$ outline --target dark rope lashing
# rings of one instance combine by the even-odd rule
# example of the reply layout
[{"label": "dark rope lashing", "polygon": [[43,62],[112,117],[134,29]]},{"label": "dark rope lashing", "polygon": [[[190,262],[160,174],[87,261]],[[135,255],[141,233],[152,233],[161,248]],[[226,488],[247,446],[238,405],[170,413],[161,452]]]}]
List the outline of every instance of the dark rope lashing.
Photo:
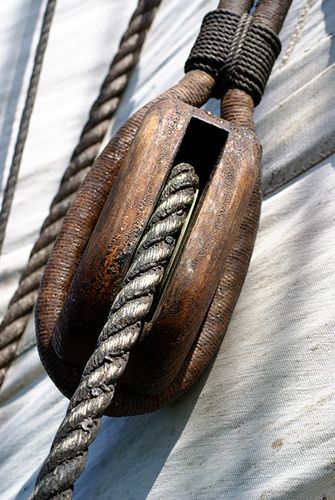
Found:
[{"label": "dark rope lashing", "polygon": [[133,261],[125,277],[124,282],[111,307],[107,321],[100,334],[96,349],[86,364],[80,383],[69,404],[67,413],[56,435],[49,454],[39,474],[33,497],[36,500],[48,499],[58,495],[70,497],[74,481],[78,478],[85,466],[88,447],[94,440],[100,425],[100,420],[112,401],[116,383],[123,373],[128,361],[129,353],[136,343],[140,335],[143,323],[151,308],[155,294],[161,282],[183,226],[193,202],[199,182],[192,165],[182,163],[173,168],[147,228],[135,254]]},{"label": "dark rope lashing", "polygon": [[[78,144],[75,148],[61,182],[59,189],[52,202],[49,213],[42,226],[41,232],[32,249],[27,266],[23,271],[18,287],[10,301],[8,309],[0,325],[0,388],[3,382],[8,368],[16,356],[18,344],[28,322],[37,298],[40,281],[54,243],[65,216],[74,198],[75,194],[93,163],[101,146],[111,121],[117,110],[122,96],[127,86],[131,73],[136,65],[142,49],[146,35],[152,23],[161,0],[140,0],[131,18],[127,29],[122,37],[118,51],[113,59],[100,89],[99,93],[90,110],[88,119],[81,133]],[[41,32],[46,33],[50,24],[51,6],[55,2],[48,2],[48,14],[44,20],[48,23]],[[13,193],[14,178],[12,175],[11,186],[11,193]],[[40,72],[41,61],[39,56],[39,70]]]},{"label": "dark rope lashing", "polygon": [[274,63],[281,50],[281,44],[277,34],[267,27],[254,23],[253,16],[246,13],[241,15],[225,10],[215,10],[205,16],[200,32],[185,65],[185,72],[197,69],[204,71],[212,75],[216,81],[216,94],[221,95],[231,88],[236,88],[244,91],[253,98],[255,105],[259,104]]}]

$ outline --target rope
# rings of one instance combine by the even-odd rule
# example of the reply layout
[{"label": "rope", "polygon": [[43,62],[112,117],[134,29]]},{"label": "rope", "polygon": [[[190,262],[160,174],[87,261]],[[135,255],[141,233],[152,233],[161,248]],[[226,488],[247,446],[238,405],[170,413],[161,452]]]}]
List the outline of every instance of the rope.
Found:
[{"label": "rope", "polygon": [[163,278],[164,272],[177,242],[178,237],[192,204],[198,184],[198,178],[190,165],[183,163],[174,167],[143,237],[136,252],[123,284],[111,307],[107,321],[99,336],[96,349],[90,358],[84,370],[80,383],[69,404],[66,415],[57,433],[48,456],[39,474],[33,496],[35,500],[49,499],[58,495],[67,498],[71,497],[73,484],[83,470],[86,462],[88,446],[92,443],[99,429],[101,417],[110,405],[114,394],[116,384],[127,366],[129,353],[139,338],[144,319],[148,314],[152,305],[155,293]]},{"label": "rope", "polygon": [[228,74],[232,75],[233,78],[236,77],[235,72],[238,61],[249,29],[251,24],[252,18],[248,13],[241,14],[241,16],[234,35],[230,49],[227,56],[226,70]]},{"label": "rope", "polygon": [[31,252],[27,266],[23,272],[18,286],[11,300],[7,311],[0,326],[0,388],[3,382],[9,365],[16,356],[18,343],[25,329],[37,298],[39,285],[46,264],[64,218],[73,200],[75,194],[93,163],[100,148],[112,118],[116,112],[124,91],[128,83],[131,73],[138,61],[146,35],[151,25],[161,0],[140,0],[130,20],[128,27],[121,40],[118,51],[114,58],[103,82],[98,96],[91,108],[87,122],[84,127],[80,137],[79,142],[73,153],[68,167],[62,179],[58,192],[52,202],[49,213],[43,224],[40,234]]},{"label": "rope", "polygon": [[239,15],[226,10],[216,10],[208,13],[205,17],[198,37],[185,64],[185,72],[197,69],[211,74],[216,80],[218,95],[223,95],[229,88],[236,88],[244,91],[253,98],[255,105],[259,104],[274,63],[281,50],[280,41],[276,33],[267,27],[253,22],[253,17],[247,14]]},{"label": "rope", "polygon": [[11,209],[23,154],[35,101],[43,62],[44,57],[46,50],[53,18],[56,5],[56,0],[49,0],[44,15],[40,36],[36,50],[33,66],[23,111],[21,117],[20,124],[9,174],[5,189],[0,215],[0,255],[1,255],[6,229]]}]

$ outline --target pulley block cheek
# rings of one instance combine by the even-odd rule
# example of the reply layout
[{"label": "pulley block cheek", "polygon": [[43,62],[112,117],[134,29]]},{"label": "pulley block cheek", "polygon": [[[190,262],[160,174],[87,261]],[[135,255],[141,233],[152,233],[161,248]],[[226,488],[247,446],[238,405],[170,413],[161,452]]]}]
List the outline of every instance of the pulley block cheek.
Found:
[{"label": "pulley block cheek", "polygon": [[[171,169],[176,165],[184,162],[193,166],[199,178],[199,193],[195,207],[172,264],[165,273],[163,282],[143,329],[140,339],[131,352],[127,367],[118,384],[118,388],[108,413],[114,415],[135,414],[153,410],[186,391],[192,385],[207,366],[220,343],[244,279],[252,249],[258,221],[260,201],[258,182],[261,149],[254,131],[223,120],[173,98],[167,98],[152,107],[147,113],[119,167],[118,172],[109,183],[110,191],[85,249],[69,269],[72,278],[64,289],[55,314],[55,284],[50,291],[51,283],[58,271],[54,267],[52,258],[42,283],[37,311],[37,326],[45,324],[45,314],[52,309],[54,320],[43,333],[40,351],[47,370],[59,388],[68,396],[75,390],[86,362],[94,350],[98,336],[106,320],[110,306],[118,292]],[[96,210],[94,187],[84,195],[80,193],[84,213]],[[76,246],[76,234],[67,234],[69,245]],[[234,264],[241,256],[242,251],[243,257],[236,274]],[[103,166],[108,159],[104,152],[99,161]],[[59,252],[66,258],[66,249],[57,247]],[[234,296],[229,296],[231,284],[234,289]]]}]

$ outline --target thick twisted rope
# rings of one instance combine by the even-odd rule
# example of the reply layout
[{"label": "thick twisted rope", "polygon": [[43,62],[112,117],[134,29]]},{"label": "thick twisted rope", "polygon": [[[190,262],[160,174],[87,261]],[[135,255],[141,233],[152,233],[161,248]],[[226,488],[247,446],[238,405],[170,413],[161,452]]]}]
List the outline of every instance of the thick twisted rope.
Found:
[{"label": "thick twisted rope", "polygon": [[137,7],[131,18],[129,25],[121,40],[118,51],[112,62],[107,75],[103,82],[98,97],[93,104],[90,111],[88,120],[83,129],[78,144],[73,153],[68,167],[62,179],[58,192],[52,202],[49,214],[44,222],[39,236],[31,252],[28,263],[21,276],[19,284],[10,302],[6,313],[0,326],[0,387],[11,362],[16,356],[18,343],[26,326],[36,301],[41,278],[52,248],[67,211],[71,204],[75,194],[93,163],[98,153],[112,118],[117,110],[120,100],[129,80],[132,71],[137,63],[147,33],[151,25],[161,0],[139,0]]},{"label": "thick twisted rope", "polygon": [[155,293],[162,280],[165,270],[176,244],[179,235],[194,199],[199,180],[192,166],[184,163],[174,167],[128,271],[123,284],[111,307],[107,321],[98,339],[97,347],[86,365],[80,383],[69,404],[66,415],[55,437],[49,455],[41,469],[33,495],[34,499],[49,499],[61,494],[63,499],[71,497],[73,484],[83,470],[86,462],[88,446],[93,442],[100,425],[100,419],[111,403],[117,381],[124,371],[128,361],[129,353],[139,338],[143,323],[151,308]]},{"label": "thick twisted rope", "polygon": [[55,9],[56,5],[56,0],[49,0],[45,12],[42,24],[41,32],[36,50],[33,68],[29,83],[25,102],[21,117],[20,124],[9,174],[4,193],[0,215],[0,255],[1,255],[6,229],[11,209],[25,145],[28,134],[30,122],[34,106],[44,57],[46,50]]}]

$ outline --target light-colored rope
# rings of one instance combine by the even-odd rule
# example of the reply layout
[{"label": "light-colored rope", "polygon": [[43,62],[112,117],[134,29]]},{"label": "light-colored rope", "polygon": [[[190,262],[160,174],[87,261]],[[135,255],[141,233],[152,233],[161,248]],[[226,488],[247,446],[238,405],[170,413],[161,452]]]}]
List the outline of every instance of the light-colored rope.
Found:
[{"label": "light-colored rope", "polygon": [[109,126],[110,122],[116,111],[133,69],[137,63],[146,35],[151,25],[161,0],[139,0],[137,7],[131,18],[129,25],[121,40],[118,51],[112,62],[107,75],[101,87],[100,92],[90,111],[88,120],[83,130],[78,144],[74,151],[67,169],[61,182],[58,192],[52,202],[49,214],[43,224],[41,232],[33,248],[27,265],[23,272],[18,286],[9,304],[8,309],[0,325],[0,388],[3,382],[9,365],[16,356],[18,344],[27,324],[37,298],[40,281],[53,246],[64,218],[70,206],[77,191],[96,157]]},{"label": "light-colored rope", "polygon": [[57,433],[48,456],[39,474],[33,498],[37,500],[53,498],[59,495],[63,498],[70,498],[74,481],[78,478],[85,466],[88,448],[95,438],[100,425],[100,420],[112,401],[116,384],[126,367],[131,350],[138,340],[143,323],[151,308],[155,293],[162,280],[165,270],[176,244],[179,235],[193,202],[198,184],[198,178],[191,166],[184,163],[174,167],[159,200],[147,229],[139,245],[121,288],[111,307],[108,319],[100,334],[96,349],[87,363],[82,376],[81,381],[70,402],[66,415]]}]

